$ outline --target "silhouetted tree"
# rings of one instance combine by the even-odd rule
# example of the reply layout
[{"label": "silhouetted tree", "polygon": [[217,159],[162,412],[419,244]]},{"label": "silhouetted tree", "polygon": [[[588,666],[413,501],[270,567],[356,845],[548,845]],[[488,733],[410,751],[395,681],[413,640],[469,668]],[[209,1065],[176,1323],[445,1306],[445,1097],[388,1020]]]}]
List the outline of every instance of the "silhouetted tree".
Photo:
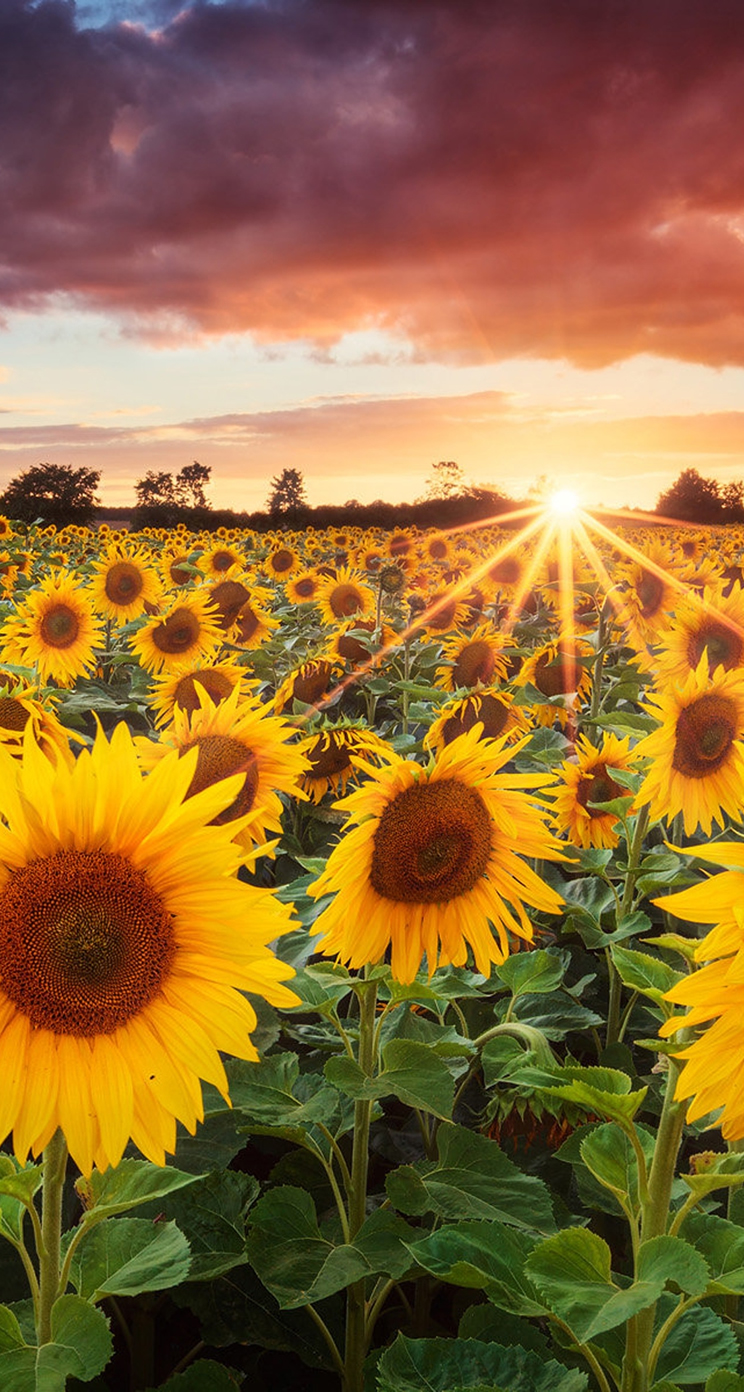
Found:
[{"label": "silhouetted tree", "polygon": [[725,484],[721,490],[720,495],[724,521],[732,523],[741,523],[744,519],[744,480],[732,481]]},{"label": "silhouetted tree", "polygon": [[280,475],[271,480],[272,487],[267,502],[267,507],[271,516],[282,516],[291,521],[291,515],[307,508],[307,503],[304,480],[301,471],[295,468],[285,468]]},{"label": "silhouetted tree", "polygon": [[43,463],[29,468],[11,480],[0,498],[0,509],[10,517],[30,523],[37,520],[60,527],[70,524],[88,525],[93,521],[97,500],[95,495],[101,476],[100,471],[87,468]]},{"label": "silhouetted tree", "polygon": [[694,468],[690,467],[682,471],[670,488],[661,494],[658,499],[656,509],[657,514],[678,520],[708,524],[720,522],[724,516],[718,481],[714,479],[705,478]]},{"label": "silhouetted tree", "polygon": [[156,473],[150,469],[144,477],[135,483],[135,491],[138,507],[160,507],[173,506],[177,502],[175,481],[173,475],[166,471]]},{"label": "silhouetted tree", "polygon": [[179,472],[175,481],[175,492],[178,500],[182,505],[192,507],[211,507],[204,492],[211,479],[211,467],[201,465],[197,460],[190,465],[184,466]]},{"label": "silhouetted tree", "polygon": [[463,470],[459,464],[451,460],[440,460],[431,466],[425,497],[426,500],[443,500],[462,495],[466,488]]}]

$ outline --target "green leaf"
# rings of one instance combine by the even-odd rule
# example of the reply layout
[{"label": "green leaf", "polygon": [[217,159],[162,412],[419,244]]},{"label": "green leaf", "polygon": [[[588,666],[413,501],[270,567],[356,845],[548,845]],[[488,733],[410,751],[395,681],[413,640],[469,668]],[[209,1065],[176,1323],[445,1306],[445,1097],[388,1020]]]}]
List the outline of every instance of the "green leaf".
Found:
[{"label": "green leaf", "polygon": [[535,1325],[513,1314],[505,1321],[502,1313],[488,1299],[480,1303],[469,1306],[461,1318],[458,1328],[458,1336],[462,1339],[474,1339],[485,1342],[492,1342],[507,1346],[515,1345],[538,1352],[544,1362],[549,1356],[549,1345],[545,1334]]},{"label": "green leaf", "polygon": [[444,1226],[426,1238],[408,1245],[415,1262],[440,1279],[456,1285],[484,1291],[493,1304],[508,1312],[527,1317],[545,1315],[546,1307],[525,1269],[525,1263],[536,1244],[525,1232],[494,1222],[472,1222],[464,1221],[452,1226]]},{"label": "green leaf", "polygon": [[14,1157],[1,1152],[0,1157],[0,1232],[5,1231],[16,1241],[21,1241],[24,1219],[27,1207],[42,1184],[42,1167],[35,1165],[21,1166]]},{"label": "green leaf", "polygon": [[[228,1276],[201,1283],[185,1283],[173,1292],[174,1303],[193,1311],[201,1324],[201,1336],[210,1347],[221,1348],[239,1344],[289,1352],[311,1368],[332,1369],[332,1360],[324,1338],[303,1309],[282,1310],[251,1267],[247,1264],[232,1270]],[[324,1317],[339,1344],[344,1343],[339,1308],[324,1311]]]},{"label": "green leaf", "polygon": [[568,954],[549,949],[536,949],[529,952],[512,954],[499,966],[495,967],[495,973],[509,988],[513,996],[517,997],[527,992],[534,994],[551,992],[561,985],[568,963]]},{"label": "green leaf", "polygon": [[111,1356],[113,1347],[108,1321],[103,1313],[75,1295],[64,1295],[57,1300],[52,1308],[51,1321],[52,1341],[38,1348],[24,1347],[0,1354],[0,1385],[4,1392],[65,1392],[68,1378],[73,1376],[81,1381],[89,1381],[105,1368]]},{"label": "green leaf", "polygon": [[736,1373],[726,1370],[716,1370],[707,1380],[705,1386],[705,1392],[744,1392],[744,1378]]},{"label": "green leaf", "polygon": [[670,1282],[686,1294],[694,1297],[701,1296],[707,1289],[710,1273],[708,1263],[698,1250],[689,1242],[679,1237],[668,1235],[660,1235],[641,1244],[638,1251],[637,1264],[637,1281],[649,1282],[661,1289]]},{"label": "green leaf", "polygon": [[0,1310],[0,1352],[24,1346],[25,1340],[16,1316],[12,1310],[6,1305],[1,1305]]},{"label": "green leaf", "polygon": [[563,1075],[573,1080],[560,1086],[550,1086],[545,1089],[550,1094],[578,1104],[588,1111],[597,1113],[620,1123],[631,1121],[646,1096],[647,1087],[631,1093],[631,1082],[628,1076],[618,1070],[598,1067],[570,1068],[563,1069]]},{"label": "green leaf", "polygon": [[228,1071],[231,1101],[234,1109],[256,1127],[284,1132],[288,1130],[300,1133],[316,1122],[331,1123],[338,1111],[338,1099],[334,1089],[325,1085],[322,1077],[317,1074],[300,1075],[298,1056],[290,1052],[271,1056],[255,1063],[231,1059]]},{"label": "green leaf", "polygon": [[391,1202],[399,1211],[418,1216],[430,1211],[445,1219],[481,1219],[496,1220],[545,1233],[556,1231],[549,1191],[540,1179],[523,1174],[491,1139],[453,1124],[442,1124],[437,1135],[438,1159],[398,1168],[387,1176],[386,1189]]},{"label": "green leaf", "polygon": [[445,1120],[451,1115],[454,1096],[454,1080],[444,1062],[425,1045],[414,1041],[392,1039],[382,1049],[382,1070],[376,1078],[367,1077],[356,1062],[345,1055],[330,1059],[325,1067],[325,1075],[333,1086],[354,1099],[374,1100],[393,1095],[410,1107],[423,1110]]},{"label": "green leaf", "polygon": [[[689,1309],[672,1329],[662,1348],[656,1370],[657,1377],[661,1380],[665,1378],[682,1386],[702,1382],[712,1373],[722,1369],[737,1370],[739,1353],[734,1334],[727,1324],[709,1308],[697,1306]],[[661,1312],[668,1314],[673,1307],[670,1297],[668,1310]]]},{"label": "green leaf", "polygon": [[152,1206],[151,1218],[161,1215],[176,1222],[181,1231],[187,1234],[191,1251],[191,1263],[187,1279],[191,1281],[210,1279],[223,1274],[245,1259],[245,1224],[247,1211],[260,1193],[260,1185],[252,1175],[224,1169],[202,1177],[194,1186],[178,1191]]},{"label": "green leaf", "polygon": [[612,1280],[610,1268],[610,1248],[598,1235],[584,1228],[568,1228],[541,1243],[526,1261],[525,1270],[551,1311],[569,1326],[580,1342],[586,1342],[598,1334],[624,1323],[633,1315],[658,1299],[661,1287],[649,1282],[637,1283],[626,1289],[619,1288]]},{"label": "green leaf", "polygon": [[179,1284],[189,1275],[190,1251],[187,1239],[174,1222],[152,1222],[144,1219],[118,1218],[104,1221],[93,1228],[81,1242],[72,1261],[71,1278],[78,1293],[86,1299],[96,1302],[107,1296],[135,1295],[145,1291],[168,1289]]},{"label": "green leaf", "polygon": [[682,1230],[687,1241],[693,1244],[707,1264],[710,1274],[709,1294],[744,1294],[744,1229],[724,1218],[711,1214],[693,1211],[686,1217]]},{"label": "green leaf", "polygon": [[303,1190],[289,1186],[280,1186],[269,1191],[255,1206],[246,1245],[247,1259],[283,1309],[291,1309],[316,1302],[366,1276],[380,1273],[402,1275],[411,1264],[405,1240],[413,1236],[412,1231],[402,1219],[387,1213],[368,1217],[353,1244],[335,1244],[324,1237],[319,1227],[312,1197]]},{"label": "green leaf", "polygon": [[244,1382],[244,1375],[212,1360],[199,1360],[188,1367],[184,1372],[177,1374],[155,1388],[147,1389],[147,1392],[237,1392]]},{"label": "green leaf", "polygon": [[[595,1179],[618,1198],[627,1202],[633,1212],[637,1212],[639,1207],[638,1176],[638,1161],[629,1136],[615,1123],[609,1122],[595,1128],[579,1142],[581,1159]],[[654,1138],[640,1128],[638,1132],[648,1165],[653,1155]]]},{"label": "green leaf", "polygon": [[645,953],[633,950],[614,944],[611,949],[613,961],[624,985],[640,993],[667,1010],[670,1008],[664,994],[677,982],[682,979],[682,975],[662,960]]},{"label": "green leaf", "polygon": [[744,1152],[729,1152],[715,1153],[709,1152],[692,1156],[690,1162],[695,1167],[691,1173],[684,1173],[680,1177],[693,1193],[700,1197],[724,1188],[736,1188],[744,1183]]},{"label": "green leaf", "polygon": [[186,1185],[194,1183],[198,1177],[169,1166],[157,1166],[146,1161],[125,1158],[116,1167],[102,1171],[94,1170],[90,1179],[79,1178],[74,1187],[86,1211],[94,1210],[98,1219],[126,1211],[138,1205],[163,1196]]},{"label": "green leaf", "polygon": [[583,1392],[587,1385],[587,1375],[579,1370],[569,1369],[552,1360],[546,1363],[535,1352],[515,1346],[503,1347],[497,1344],[458,1339],[433,1339],[413,1340],[400,1333],[394,1343],[382,1353],[377,1369],[378,1392],[447,1392],[451,1389],[503,1388],[507,1392]]}]

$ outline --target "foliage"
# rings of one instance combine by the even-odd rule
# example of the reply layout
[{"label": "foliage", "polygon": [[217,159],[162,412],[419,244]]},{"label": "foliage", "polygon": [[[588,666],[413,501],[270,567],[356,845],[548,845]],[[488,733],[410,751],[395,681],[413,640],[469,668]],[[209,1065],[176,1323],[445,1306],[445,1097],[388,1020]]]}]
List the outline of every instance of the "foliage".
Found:
[{"label": "foliage", "polygon": [[299,469],[287,467],[271,480],[271,488],[267,502],[268,513],[272,518],[281,517],[288,521],[297,520],[299,514],[307,508],[306,490],[302,473]]},{"label": "foliage", "polygon": [[101,476],[100,471],[87,468],[45,463],[31,467],[9,481],[0,499],[0,507],[9,517],[29,523],[36,521],[61,527],[70,524],[86,525],[92,522],[97,502],[95,495]]}]

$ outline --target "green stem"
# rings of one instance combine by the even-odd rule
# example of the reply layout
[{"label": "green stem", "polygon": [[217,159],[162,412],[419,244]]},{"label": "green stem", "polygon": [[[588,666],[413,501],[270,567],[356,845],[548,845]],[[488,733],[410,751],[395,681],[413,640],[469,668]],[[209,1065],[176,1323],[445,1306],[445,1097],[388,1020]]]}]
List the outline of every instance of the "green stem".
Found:
[{"label": "green stem", "polygon": [[[628,865],[623,894],[619,909],[616,914],[617,924],[632,911],[635,887],[639,873],[644,839],[648,827],[649,813],[647,805],[638,812],[632,837],[628,835]],[[618,1042],[621,1036],[622,996],[622,983],[608,948],[606,954],[609,982],[609,993],[606,1047]]]},{"label": "green stem", "polygon": [[322,1335],[328,1347],[335,1367],[343,1379],[345,1375],[345,1367],[334,1338],[325,1322],[312,1305],[308,1304],[305,1308]]},{"label": "green stem", "polygon": [[37,1332],[39,1346],[51,1342],[51,1314],[54,1303],[60,1293],[60,1260],[62,1204],[68,1152],[65,1139],[61,1131],[57,1130],[44,1151],[41,1230],[42,1234],[42,1246],[39,1252],[39,1304]]},{"label": "green stem", "polygon": [[[352,1243],[364,1223],[366,1211],[370,1125],[373,1104],[371,1100],[361,1099],[355,1102],[350,1194],[349,1199],[349,1239]],[[347,1288],[347,1310],[344,1364],[344,1392],[363,1392],[363,1368],[366,1344],[366,1284],[363,1278]],[[365,980],[358,983],[359,1026],[358,1063],[365,1077],[373,1077],[376,1063],[375,1036],[375,1019],[377,988],[377,980]]]}]

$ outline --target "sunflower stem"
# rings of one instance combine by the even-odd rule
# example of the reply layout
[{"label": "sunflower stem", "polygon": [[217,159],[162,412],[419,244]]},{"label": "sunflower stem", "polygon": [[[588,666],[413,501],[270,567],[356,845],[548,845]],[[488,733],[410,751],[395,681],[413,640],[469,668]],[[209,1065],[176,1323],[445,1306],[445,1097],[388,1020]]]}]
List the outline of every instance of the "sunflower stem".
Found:
[{"label": "sunflower stem", "polygon": [[[355,1102],[350,1194],[349,1199],[349,1239],[352,1243],[364,1223],[366,1211],[370,1124],[373,1102],[366,1099],[359,1099]],[[347,1310],[344,1364],[344,1392],[363,1392],[363,1368],[366,1344],[366,1286],[363,1278],[347,1288]],[[359,1005],[359,1026],[358,1065],[366,1077],[373,1078],[376,1064],[376,1042],[375,1019],[377,992],[377,983],[375,979],[358,981],[357,990]]]},{"label": "sunflower stem", "polygon": [[53,1305],[59,1294],[62,1206],[68,1152],[65,1137],[58,1129],[44,1150],[42,1201],[42,1246],[38,1254],[39,1262],[39,1302],[37,1332],[39,1346],[51,1342],[51,1318]]}]

